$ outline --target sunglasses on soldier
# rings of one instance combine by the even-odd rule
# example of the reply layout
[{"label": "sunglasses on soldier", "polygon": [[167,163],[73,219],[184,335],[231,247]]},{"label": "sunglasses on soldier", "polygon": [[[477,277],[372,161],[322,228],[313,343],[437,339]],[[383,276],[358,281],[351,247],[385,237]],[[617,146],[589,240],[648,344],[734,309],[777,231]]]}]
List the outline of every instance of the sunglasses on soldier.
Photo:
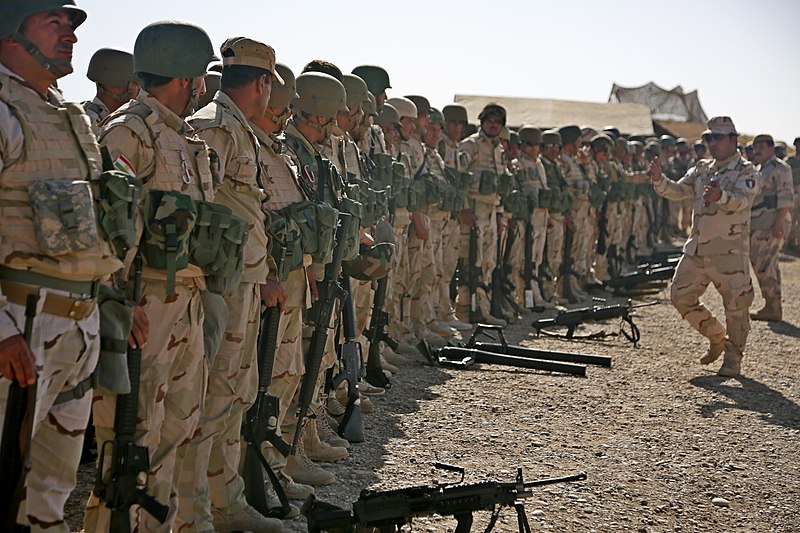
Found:
[{"label": "sunglasses on soldier", "polygon": [[725,138],[729,136],[728,134],[715,133],[712,133],[708,134],[704,134],[702,135],[702,139],[707,143],[711,142],[713,140],[712,139],[717,142],[721,141]]}]

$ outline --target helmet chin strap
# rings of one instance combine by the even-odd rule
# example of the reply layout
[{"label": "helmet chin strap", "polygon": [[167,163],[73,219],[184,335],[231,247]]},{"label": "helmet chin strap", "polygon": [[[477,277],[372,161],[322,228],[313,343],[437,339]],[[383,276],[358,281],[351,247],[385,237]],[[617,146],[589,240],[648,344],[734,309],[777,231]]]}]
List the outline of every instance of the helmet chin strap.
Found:
[{"label": "helmet chin strap", "polygon": [[191,78],[190,83],[190,99],[185,109],[181,114],[181,118],[185,118],[189,116],[198,110],[198,102],[197,89],[194,78]]},{"label": "helmet chin strap", "polygon": [[43,54],[35,44],[34,44],[23,35],[18,32],[11,36],[16,41],[23,46],[26,52],[39,62],[43,68],[58,78],[65,76],[72,72],[72,65],[70,61],[50,58]]},{"label": "helmet chin strap", "polygon": [[123,92],[118,94],[108,90],[104,85],[98,84],[103,93],[113,100],[121,104],[127,103],[131,99],[132,95],[132,91],[130,86]]}]

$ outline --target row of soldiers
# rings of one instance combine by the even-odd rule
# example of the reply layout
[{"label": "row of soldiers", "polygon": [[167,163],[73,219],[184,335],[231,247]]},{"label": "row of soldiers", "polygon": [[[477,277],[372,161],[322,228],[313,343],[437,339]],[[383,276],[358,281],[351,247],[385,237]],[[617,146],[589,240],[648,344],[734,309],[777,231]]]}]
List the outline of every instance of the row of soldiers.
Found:
[{"label": "row of soldiers", "polygon": [[[100,455],[100,487],[88,499],[85,531],[110,531],[120,515],[116,454],[104,454],[106,443],[119,442],[121,407],[136,392],[132,443],[150,459],[136,480],[140,498],[121,510],[127,528],[150,531],[281,531],[281,521],[247,498],[248,469],[274,470],[276,496],[303,501],[317,486],[335,483],[335,476],[317,463],[346,460],[351,444],[364,436],[345,430],[354,413],[371,410],[370,396],[383,394],[393,371],[415,353],[418,339],[438,343],[479,321],[502,324],[515,313],[493,313],[490,274],[508,264],[516,302],[552,309],[560,296],[576,302],[590,288],[620,273],[626,262],[687,227],[692,205],[670,204],[653,195],[646,169],[658,159],[667,178],[678,179],[691,165],[688,144],[671,139],[626,139],[614,128],[506,129],[506,111],[495,103],[482,109],[478,131],[466,136],[467,111],[456,104],[437,110],[422,95],[388,98],[389,74],[381,67],[363,64],[347,74],[327,61],[313,60],[298,74],[278,62],[270,45],[247,37],[229,38],[216,52],[206,32],[190,22],[158,21],[140,31],[132,53],[106,48],[93,55],[88,75],[97,85],[97,96],[83,106],[66,102],[52,85],[70,72],[75,30],[87,16],[69,0],[6,1],[0,4],[0,200],[3,206],[0,239],[3,343],[0,350],[3,392],[37,384],[27,472],[14,520],[35,530],[67,531],[62,508],[73,487],[83,434],[91,409]],[[268,423],[276,439],[256,444],[265,464],[243,467],[242,434],[251,405],[265,392],[278,404]],[[347,371],[344,355],[354,342],[370,353],[365,380],[330,379]],[[104,293],[132,302],[128,322],[109,320]],[[280,502],[279,518],[296,516],[298,507]],[[273,349],[259,353],[270,329]],[[142,359],[131,374],[131,349]],[[272,323],[262,319],[262,310],[274,310]],[[39,296],[39,305],[27,306],[28,296]],[[163,507],[145,504],[144,492]],[[349,376],[363,376],[361,361]]]}]

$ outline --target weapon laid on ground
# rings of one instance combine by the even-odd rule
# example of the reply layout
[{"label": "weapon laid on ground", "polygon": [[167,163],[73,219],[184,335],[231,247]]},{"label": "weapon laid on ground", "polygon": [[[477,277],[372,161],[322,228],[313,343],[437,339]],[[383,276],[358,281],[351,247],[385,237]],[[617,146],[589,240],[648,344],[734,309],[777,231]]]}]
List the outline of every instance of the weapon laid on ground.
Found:
[{"label": "weapon laid on ground", "polygon": [[489,532],[494,528],[503,507],[515,507],[519,533],[531,532],[522,499],[533,497],[533,487],[565,482],[584,481],[587,477],[584,472],[569,476],[524,482],[522,469],[518,467],[515,482],[486,481],[475,483],[464,483],[464,468],[435,462],[434,467],[462,474],[461,480],[455,484],[422,485],[392,490],[380,491],[366,489],[362,491],[352,510],[343,509],[317,501],[311,496],[306,501],[301,510],[308,520],[308,532],[348,530],[354,525],[377,528],[383,533],[399,532],[400,527],[411,522],[414,517],[434,515],[453,516],[457,522],[455,533],[467,533],[472,530],[473,513],[477,511],[491,511],[491,517],[485,531]]},{"label": "weapon laid on ground", "polygon": [[[20,504],[23,496],[25,477],[32,467],[30,456],[33,424],[38,381],[22,389],[16,380],[12,380],[9,389],[0,445],[0,508],[0,517],[4,522],[4,531],[22,531],[22,526],[18,526],[16,520]],[[25,344],[30,344],[39,295],[33,294],[26,296],[24,335]]]},{"label": "weapon laid on ground", "polygon": [[335,390],[343,381],[347,383],[347,400],[343,417],[338,426],[338,435],[352,443],[364,442],[364,435],[358,386],[363,357],[360,343],[356,340],[355,315],[349,276],[343,274],[341,283],[344,294],[344,300],[342,308],[344,342],[339,348],[340,372],[332,379],[332,385]]},{"label": "weapon laid on ground", "polygon": [[[568,339],[576,338],[574,334],[578,326],[587,322],[594,322],[618,318],[621,318],[620,331],[635,347],[641,336],[638,326],[633,321],[634,309],[658,304],[661,302],[650,302],[639,304],[633,304],[629,299],[627,304],[605,305],[597,305],[593,306],[561,311],[554,317],[535,320],[531,326],[540,334],[562,336]],[[555,326],[567,327],[567,333],[563,335],[546,332],[544,329]],[[585,338],[595,338],[606,335],[604,333],[592,335]],[[624,327],[626,323],[630,326],[630,334]]]},{"label": "weapon laid on ground", "polygon": [[296,450],[301,434],[304,422],[316,392],[317,381],[327,339],[328,332],[331,328],[331,323],[335,302],[343,300],[344,294],[338,282],[341,274],[342,259],[346,239],[352,219],[349,214],[340,212],[335,237],[335,245],[332,261],[326,265],[324,280],[318,284],[319,298],[313,310],[315,326],[305,360],[305,370],[298,395],[297,423],[291,449]]},{"label": "weapon laid on ground", "polygon": [[[422,353],[432,365],[462,369],[466,369],[476,363],[492,364],[570,374],[583,377],[587,374],[585,364],[611,367],[611,357],[573,353],[541,350],[509,345],[506,340],[501,326],[479,324],[466,344],[454,341],[435,352],[423,339],[418,345]],[[494,341],[500,340],[500,343],[487,343],[476,340],[481,336],[485,336]],[[494,332],[495,336],[487,332]]]},{"label": "weapon laid on ground", "polygon": [[[262,315],[257,348],[258,366],[258,390],[255,402],[246,414],[242,427],[242,434],[247,444],[242,475],[245,486],[244,492],[248,503],[263,515],[280,518],[285,517],[290,511],[290,505],[283,489],[261,450],[262,443],[268,442],[286,458],[292,451],[292,446],[277,433],[277,424],[280,406],[278,398],[270,395],[268,390],[271,381],[277,347],[277,339],[281,315],[279,306],[266,308]],[[266,472],[281,504],[280,508],[273,508],[269,506],[263,472]]]},{"label": "weapon laid on ground", "polygon": [[[110,531],[127,533],[131,531],[129,510],[132,505],[138,505],[163,524],[167,517],[169,508],[147,493],[146,488],[146,481],[150,468],[148,447],[135,444],[135,437],[141,366],[141,347],[127,349],[127,363],[131,389],[130,393],[117,395],[114,424],[115,440],[104,442],[100,449],[99,463],[93,492],[111,509]],[[133,302],[138,305],[141,298],[142,257],[138,253],[134,261],[133,294]],[[106,484],[103,478],[103,464],[110,447],[111,465],[109,475],[110,483]]]},{"label": "weapon laid on ground", "polygon": [[374,386],[388,388],[392,385],[383,371],[380,359],[380,341],[384,342],[393,350],[398,350],[398,342],[389,335],[386,329],[389,322],[389,313],[384,309],[388,282],[388,276],[378,280],[374,293],[372,311],[367,334],[369,342],[369,347],[365,380]]},{"label": "weapon laid on ground", "polygon": [[639,264],[634,272],[627,273],[611,279],[607,284],[618,292],[637,292],[656,291],[663,287],[667,281],[673,277],[675,269],[680,259],[679,257],[666,256],[666,258],[660,261],[651,263],[647,262]]}]

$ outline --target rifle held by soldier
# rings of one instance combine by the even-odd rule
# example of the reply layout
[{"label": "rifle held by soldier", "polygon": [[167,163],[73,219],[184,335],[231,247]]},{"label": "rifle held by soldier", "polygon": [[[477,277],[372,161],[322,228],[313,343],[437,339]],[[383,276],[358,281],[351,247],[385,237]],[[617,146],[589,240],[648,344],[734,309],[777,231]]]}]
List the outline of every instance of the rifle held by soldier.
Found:
[{"label": "rifle held by soldier", "polygon": [[384,373],[380,360],[380,342],[384,342],[393,350],[398,350],[398,342],[389,335],[386,329],[389,322],[389,313],[384,309],[388,282],[388,276],[378,279],[373,297],[373,303],[369,326],[367,332],[369,343],[366,374],[366,380],[374,386],[385,388],[391,387],[391,383]]},{"label": "rifle held by soldier", "polygon": [[360,394],[358,388],[362,360],[361,345],[356,339],[355,324],[355,315],[349,276],[343,275],[342,280],[342,285],[344,292],[344,304],[342,308],[344,342],[340,347],[339,359],[340,363],[340,372],[333,379],[333,388],[336,389],[342,382],[346,382],[347,388],[347,400],[343,417],[338,426],[338,435],[350,442],[355,443],[364,441],[364,435],[360,404]]}]

